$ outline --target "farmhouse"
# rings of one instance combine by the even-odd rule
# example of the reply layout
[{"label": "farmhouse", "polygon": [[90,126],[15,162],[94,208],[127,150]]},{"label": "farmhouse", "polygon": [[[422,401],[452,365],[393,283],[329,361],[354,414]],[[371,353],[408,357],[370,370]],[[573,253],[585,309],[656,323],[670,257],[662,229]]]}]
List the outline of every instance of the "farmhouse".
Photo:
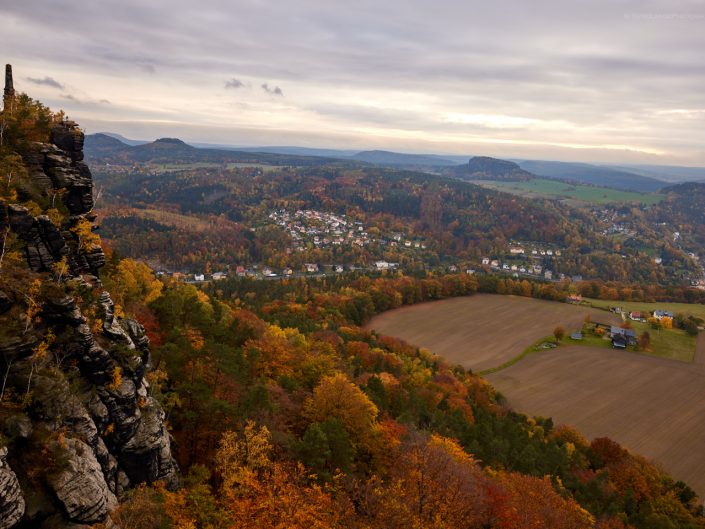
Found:
[{"label": "farmhouse", "polygon": [[673,318],[673,313],[671,312],[666,311],[662,310],[657,310],[653,312],[653,317],[659,320],[660,320],[665,317],[669,318]]},{"label": "farmhouse", "polygon": [[380,261],[376,261],[375,264],[377,270],[384,270],[389,269],[390,265],[387,261],[381,260]]},{"label": "farmhouse", "polygon": [[205,275],[203,274],[195,274],[194,276],[194,280],[197,281],[204,281],[205,279]]},{"label": "farmhouse", "polygon": [[632,329],[627,329],[620,327],[616,326],[612,326],[611,329],[610,336],[612,340],[612,344],[613,348],[626,348],[627,345],[636,345],[637,341],[636,332]]},{"label": "farmhouse", "polygon": [[307,263],[306,262],[305,267],[307,273],[314,273],[318,272],[319,269],[317,264],[313,263]]},{"label": "farmhouse", "polygon": [[630,320],[639,321],[644,317],[640,311],[633,311],[629,313]]}]

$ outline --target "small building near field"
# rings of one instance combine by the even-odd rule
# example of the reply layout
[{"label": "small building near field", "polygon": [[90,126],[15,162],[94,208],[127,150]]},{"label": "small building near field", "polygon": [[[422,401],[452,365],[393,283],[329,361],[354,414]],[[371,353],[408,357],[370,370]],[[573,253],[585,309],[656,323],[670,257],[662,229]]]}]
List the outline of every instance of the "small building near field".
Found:
[{"label": "small building near field", "polygon": [[626,349],[628,343],[627,338],[623,335],[619,334],[612,337],[612,347],[616,349]]},{"label": "small building near field", "polygon": [[632,329],[626,329],[621,327],[615,326],[611,326],[610,336],[612,340],[612,344],[613,348],[626,348],[627,345],[637,345],[637,339],[636,332]]}]

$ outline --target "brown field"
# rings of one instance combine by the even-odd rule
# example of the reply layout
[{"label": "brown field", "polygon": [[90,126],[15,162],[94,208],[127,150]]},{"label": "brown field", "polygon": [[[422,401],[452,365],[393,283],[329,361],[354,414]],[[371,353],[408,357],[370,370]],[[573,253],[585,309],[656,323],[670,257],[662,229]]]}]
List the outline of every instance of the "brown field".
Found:
[{"label": "brown field", "polygon": [[504,394],[513,408],[524,413],[552,417],[556,423],[565,423],[574,426],[588,438],[607,436],[614,439],[632,451],[657,462],[676,479],[683,480],[703,498],[705,494],[705,333],[701,333],[698,339],[695,363],[687,363],[606,349],[581,346],[572,346],[536,353],[508,368],[487,377],[494,387]]},{"label": "brown field", "polygon": [[[675,478],[683,480],[705,499],[705,333],[700,333],[693,363],[585,345],[564,347],[533,353],[515,364],[486,378],[505,395],[513,408],[526,414],[552,417],[555,422],[573,425],[589,439],[601,436],[611,437],[632,451],[657,462]],[[596,322],[615,323],[621,321],[616,315],[599,310],[514,296],[477,295],[422,304],[387,312],[375,317],[366,327],[381,333],[398,337],[446,357],[449,361],[479,370],[498,366],[515,357],[537,340],[550,334],[556,325],[563,325],[568,331],[579,326],[588,312]]]},{"label": "brown field", "polygon": [[380,333],[401,338],[417,346],[424,347],[454,363],[479,371],[498,366],[516,356],[539,339],[552,334],[554,327],[562,325],[568,332],[580,328],[586,315],[590,314],[594,321],[619,324],[621,320],[618,316],[602,310],[523,297],[479,294],[474,296],[449,299],[435,302],[423,303],[386,312],[375,317],[365,326]]}]

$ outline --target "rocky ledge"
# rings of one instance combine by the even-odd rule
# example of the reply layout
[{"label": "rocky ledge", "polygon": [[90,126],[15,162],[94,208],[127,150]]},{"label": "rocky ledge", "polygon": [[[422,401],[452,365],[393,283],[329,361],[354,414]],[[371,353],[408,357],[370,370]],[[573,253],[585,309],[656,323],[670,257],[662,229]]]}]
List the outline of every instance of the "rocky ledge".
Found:
[{"label": "rocky ledge", "polygon": [[[20,203],[0,203],[0,231],[9,230],[21,243],[28,269],[15,282],[0,284],[0,319],[4,327],[0,333],[0,375],[3,393],[15,395],[12,406],[3,406],[0,421],[0,529],[19,527],[81,527],[101,522],[109,525],[109,513],[117,504],[117,498],[133,485],[161,480],[171,489],[179,485],[179,471],[171,452],[172,440],[165,426],[165,416],[158,402],[151,397],[146,376],[150,361],[149,342],[144,329],[137,321],[117,317],[111,295],[103,290],[97,274],[106,261],[101,246],[90,237],[94,224],[92,175],[83,160],[83,133],[69,120],[53,125],[50,143],[33,143],[21,154],[34,189],[40,189],[45,203],[61,205],[64,220],[59,222]],[[34,297],[35,317],[27,318],[29,281],[41,277],[42,291]],[[80,286],[82,305],[68,293],[66,279]],[[57,278],[56,263],[67,265],[63,278]]]}]

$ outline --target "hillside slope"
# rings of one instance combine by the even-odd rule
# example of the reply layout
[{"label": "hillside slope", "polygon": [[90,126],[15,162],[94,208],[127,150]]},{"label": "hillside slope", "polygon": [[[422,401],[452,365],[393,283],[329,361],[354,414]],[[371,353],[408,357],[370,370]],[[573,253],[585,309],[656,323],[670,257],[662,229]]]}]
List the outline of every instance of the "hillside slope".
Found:
[{"label": "hillside slope", "polygon": [[548,178],[568,180],[599,186],[631,191],[636,191],[645,193],[657,191],[669,184],[656,179],[625,171],[588,164],[550,161],[519,160],[518,164],[524,169],[540,176]]}]

